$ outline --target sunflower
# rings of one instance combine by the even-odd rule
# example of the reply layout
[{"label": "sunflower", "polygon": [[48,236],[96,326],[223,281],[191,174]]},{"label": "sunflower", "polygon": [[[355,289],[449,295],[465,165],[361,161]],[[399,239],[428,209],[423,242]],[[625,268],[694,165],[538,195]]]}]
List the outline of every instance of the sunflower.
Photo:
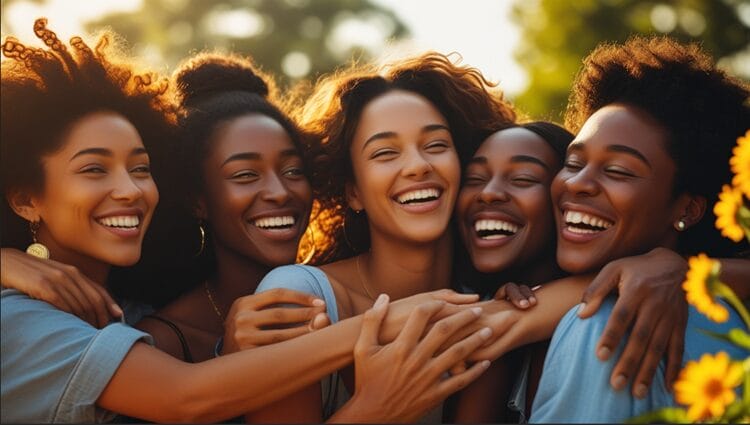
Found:
[{"label": "sunflower", "polygon": [[719,270],[719,263],[702,253],[695,257],[691,257],[688,261],[689,269],[682,287],[687,293],[686,297],[688,302],[696,307],[698,311],[705,315],[711,320],[718,323],[722,323],[727,321],[729,316],[728,310],[721,304],[714,300],[711,290],[711,285],[712,281],[718,278]]},{"label": "sunflower", "polygon": [[739,190],[728,185],[723,185],[722,191],[719,195],[719,200],[714,207],[714,213],[717,217],[715,225],[721,231],[722,235],[736,242],[741,241],[744,236],[744,231],[739,222],[738,215],[739,211],[742,206],[742,194]]},{"label": "sunflower", "polygon": [[699,361],[689,361],[681,372],[678,381],[674,384],[676,402],[689,406],[687,414],[689,419],[693,421],[719,417],[724,414],[726,406],[733,402],[736,396],[733,388],[741,383],[743,376],[743,369],[740,363],[729,361],[731,360],[726,352],[718,352],[715,357],[710,354],[704,354]]},{"label": "sunflower", "polygon": [[744,137],[738,138],[737,145],[733,150],[733,155],[730,159],[730,163],[731,169],[734,174],[732,184],[742,192],[748,198],[750,198],[750,130],[748,130]]}]

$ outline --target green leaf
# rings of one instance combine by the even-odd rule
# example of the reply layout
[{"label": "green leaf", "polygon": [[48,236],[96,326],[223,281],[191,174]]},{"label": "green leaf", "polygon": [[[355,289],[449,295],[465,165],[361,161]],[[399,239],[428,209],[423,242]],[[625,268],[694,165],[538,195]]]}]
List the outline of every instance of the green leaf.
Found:
[{"label": "green leaf", "polygon": [[721,422],[738,422],[740,418],[746,417],[750,415],[750,403],[739,400],[729,405],[724,415],[720,419]]},{"label": "green leaf", "polygon": [[745,349],[750,351],[750,334],[741,329],[737,328],[733,328],[725,334],[711,331],[703,329],[698,329],[698,331],[704,334],[719,340],[723,341],[728,342],[734,345]]},{"label": "green leaf", "polygon": [[641,423],[691,423],[687,416],[687,412],[684,408],[669,407],[646,413],[626,420],[626,423],[638,424]]}]

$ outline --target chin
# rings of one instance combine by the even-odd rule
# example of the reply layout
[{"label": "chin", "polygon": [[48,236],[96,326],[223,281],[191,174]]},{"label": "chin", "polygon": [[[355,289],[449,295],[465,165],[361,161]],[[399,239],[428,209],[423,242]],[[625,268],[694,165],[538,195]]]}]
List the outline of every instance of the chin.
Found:
[{"label": "chin", "polygon": [[135,264],[140,260],[141,254],[140,250],[136,253],[127,253],[106,259],[105,261],[113,266],[122,267],[126,267],[131,266]]}]

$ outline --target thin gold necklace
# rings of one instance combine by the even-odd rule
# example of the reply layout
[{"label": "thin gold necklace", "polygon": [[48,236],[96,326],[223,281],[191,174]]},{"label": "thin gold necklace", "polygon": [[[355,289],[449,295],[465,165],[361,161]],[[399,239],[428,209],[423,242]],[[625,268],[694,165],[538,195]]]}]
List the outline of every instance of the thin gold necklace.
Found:
[{"label": "thin gold necklace", "polygon": [[361,272],[360,263],[361,255],[356,257],[356,263],[357,271],[359,275],[361,284],[366,294],[370,299],[374,301],[375,299],[370,293],[368,289],[368,285],[367,284],[365,275]]},{"label": "thin gold necklace", "polygon": [[209,301],[215,312],[219,318],[223,323],[223,319],[224,321],[223,315],[217,305],[212,294],[208,281],[206,280],[204,283],[205,290]]}]

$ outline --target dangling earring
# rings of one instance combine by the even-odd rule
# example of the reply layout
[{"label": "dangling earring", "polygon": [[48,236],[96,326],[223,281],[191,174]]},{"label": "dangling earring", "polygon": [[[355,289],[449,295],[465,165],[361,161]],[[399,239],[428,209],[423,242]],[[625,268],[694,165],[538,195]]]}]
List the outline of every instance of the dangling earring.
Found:
[{"label": "dangling earring", "polygon": [[194,257],[198,257],[203,253],[205,246],[206,237],[206,233],[203,224],[203,220],[199,220],[198,225],[199,223],[200,241],[200,247],[198,251],[194,256]]},{"label": "dangling earring", "polygon": [[679,231],[684,231],[686,228],[686,222],[682,219],[681,219],[677,221],[676,225],[676,229]]},{"label": "dangling earring", "polygon": [[50,257],[48,248],[42,244],[37,241],[37,233],[40,227],[40,220],[35,222],[29,222],[30,229],[32,237],[33,243],[26,248],[26,253],[39,258],[48,259]]},{"label": "dangling earring", "polygon": [[[346,228],[347,228],[347,218],[348,214],[346,213],[345,212],[343,223],[343,231],[345,240],[350,249],[354,251],[356,251],[355,247],[354,246],[351,242],[348,236]],[[362,210],[359,210],[349,209],[354,212],[355,216],[359,216]]]}]

